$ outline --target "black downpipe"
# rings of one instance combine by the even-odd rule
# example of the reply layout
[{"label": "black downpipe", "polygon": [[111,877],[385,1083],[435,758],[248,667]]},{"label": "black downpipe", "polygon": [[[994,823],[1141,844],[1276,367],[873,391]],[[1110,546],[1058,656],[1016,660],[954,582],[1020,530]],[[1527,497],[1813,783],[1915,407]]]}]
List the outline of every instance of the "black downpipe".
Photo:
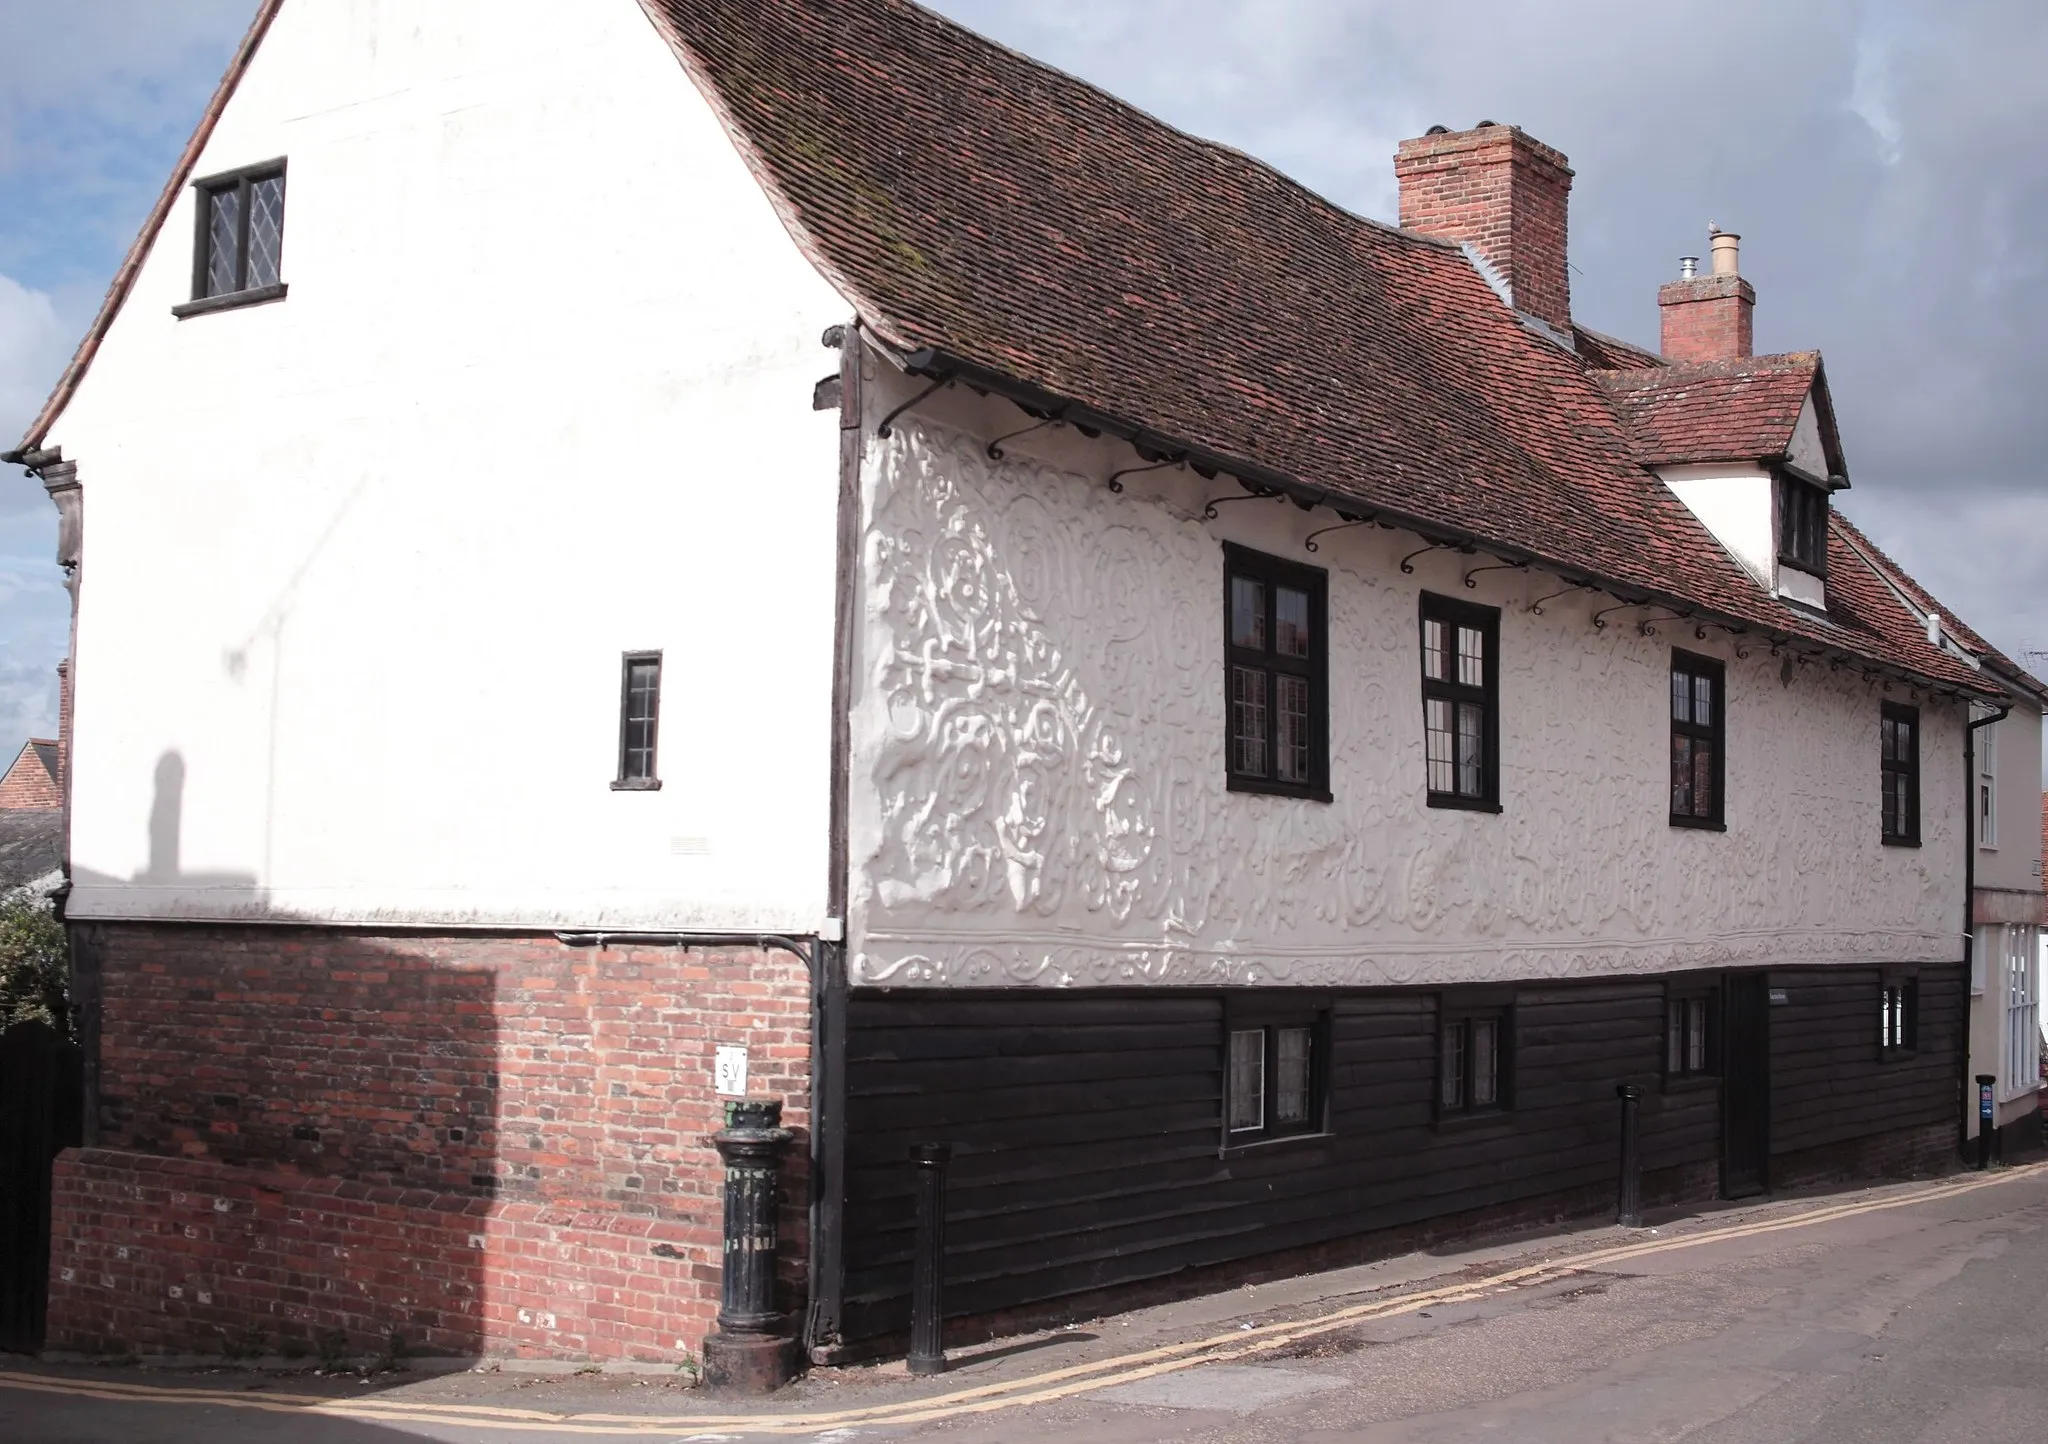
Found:
[{"label": "black downpipe", "polygon": [[1975,1009],[1971,984],[1975,974],[1974,861],[1976,851],[1975,738],[1977,730],[2005,719],[2012,709],[2008,703],[1991,715],[1966,722],[1964,755],[1965,829],[1964,946],[1964,989],[1963,1024],[1959,1031],[1957,1070],[1960,1108],[1958,1120],[1958,1157],[1969,1159],[1969,1124],[1976,1107],[1970,1088],[1971,1022]]},{"label": "black downpipe", "polygon": [[840,1338],[843,1295],[843,1248],[845,1193],[845,1113],[848,1006],[844,942],[849,889],[848,816],[853,651],[857,606],[861,462],[864,446],[863,364],[866,350],[858,318],[826,332],[825,343],[839,348],[840,417],[837,513],[834,654],[831,694],[827,901],[829,915],[841,920],[841,939],[820,944],[812,997],[810,1208],[807,1258],[808,1302],[801,1343],[812,1362],[823,1362]]}]

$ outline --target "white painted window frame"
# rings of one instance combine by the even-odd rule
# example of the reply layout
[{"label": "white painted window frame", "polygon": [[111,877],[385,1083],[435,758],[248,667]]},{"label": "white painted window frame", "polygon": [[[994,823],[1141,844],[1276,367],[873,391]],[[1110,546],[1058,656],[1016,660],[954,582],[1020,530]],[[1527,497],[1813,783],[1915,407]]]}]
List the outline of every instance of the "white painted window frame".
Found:
[{"label": "white painted window frame", "polygon": [[1977,756],[1976,801],[1978,846],[1984,850],[1996,850],[1998,846],[1997,823],[1997,756],[1996,739],[1998,727],[1994,725],[1980,729]]},{"label": "white painted window frame", "polygon": [[2000,951],[2000,971],[2004,1004],[2002,1014],[2002,1098],[2008,1100],[2032,1093],[2039,1087],[2040,1009],[2039,929],[2029,926],[2009,925],[2001,929],[2004,944]]}]

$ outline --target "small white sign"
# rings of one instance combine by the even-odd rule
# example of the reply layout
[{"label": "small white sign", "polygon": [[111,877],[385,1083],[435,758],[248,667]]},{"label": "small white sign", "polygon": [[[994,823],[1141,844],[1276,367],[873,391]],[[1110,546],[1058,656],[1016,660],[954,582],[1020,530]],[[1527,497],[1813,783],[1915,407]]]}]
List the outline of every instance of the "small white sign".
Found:
[{"label": "small white sign", "polygon": [[745,1097],[747,1090],[748,1055],[745,1047],[737,1045],[719,1045],[716,1049],[714,1077],[716,1095],[723,1097]]}]

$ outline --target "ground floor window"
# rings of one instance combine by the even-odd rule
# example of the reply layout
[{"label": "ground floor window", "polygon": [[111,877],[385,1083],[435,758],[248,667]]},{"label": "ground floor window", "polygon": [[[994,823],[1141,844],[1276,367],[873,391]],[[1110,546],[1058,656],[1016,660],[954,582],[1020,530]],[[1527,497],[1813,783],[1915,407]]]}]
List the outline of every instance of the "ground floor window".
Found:
[{"label": "ground floor window", "polygon": [[1226,1143],[1237,1144],[1322,1130],[1327,1018],[1320,1010],[1295,1010],[1280,1015],[1233,1013],[1227,1031],[1227,1070],[1225,1084]]},{"label": "ground floor window", "polygon": [[1915,978],[1893,976],[1883,980],[1880,1005],[1880,1044],[1881,1056],[1910,1053],[1917,1048],[1918,985]]},{"label": "ground floor window", "polygon": [[1711,989],[1673,990],[1667,1005],[1666,1042],[1666,1074],[1672,1078],[1709,1076],[1719,1072],[1715,1057],[1717,1025],[1717,993]]},{"label": "ground floor window", "polygon": [[1999,959],[2004,987],[2005,1015],[2003,1058],[2004,1097],[2010,1098],[2036,1089],[2040,1080],[2039,974],[2036,965],[2039,930],[2030,926],[2007,926],[1998,930],[2003,936]]},{"label": "ground floor window", "polygon": [[1447,998],[1441,1008],[1437,1110],[1441,1118],[1453,1118],[1499,1110],[1507,1106],[1511,1010],[1503,1005],[1483,1005]]}]

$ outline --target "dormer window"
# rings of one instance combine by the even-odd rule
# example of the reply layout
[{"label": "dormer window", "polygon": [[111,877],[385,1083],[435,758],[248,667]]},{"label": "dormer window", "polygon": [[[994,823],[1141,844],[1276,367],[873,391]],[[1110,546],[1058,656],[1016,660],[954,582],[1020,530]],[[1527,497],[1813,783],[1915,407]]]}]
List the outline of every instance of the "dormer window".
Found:
[{"label": "dormer window", "polygon": [[1786,476],[1779,479],[1779,561],[1818,575],[1824,575],[1826,568],[1826,538],[1829,501],[1827,492],[1822,488]]}]

